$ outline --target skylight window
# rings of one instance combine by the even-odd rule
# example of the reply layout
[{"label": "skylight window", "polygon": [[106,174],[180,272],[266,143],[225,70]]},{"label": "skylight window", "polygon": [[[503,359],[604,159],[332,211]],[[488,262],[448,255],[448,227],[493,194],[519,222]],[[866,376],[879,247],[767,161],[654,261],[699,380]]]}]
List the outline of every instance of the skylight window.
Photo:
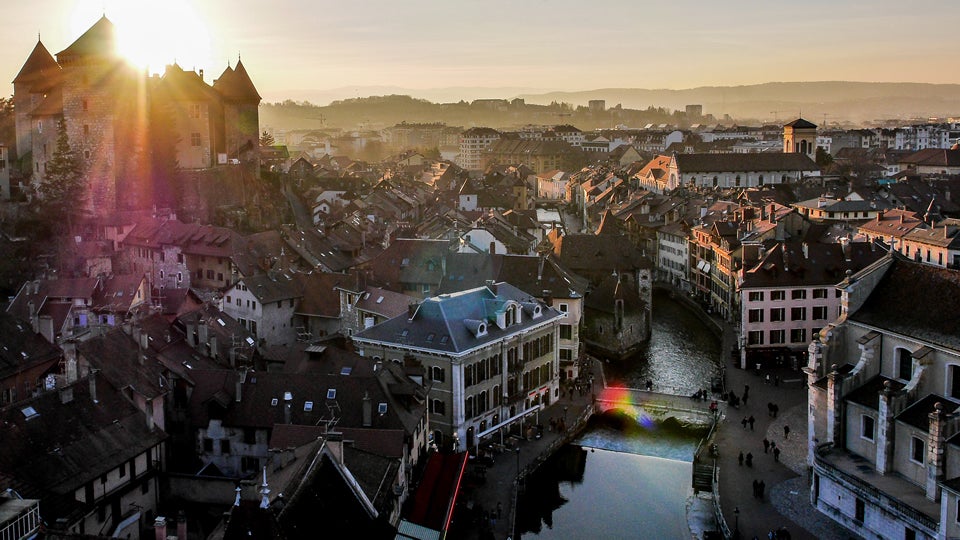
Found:
[{"label": "skylight window", "polygon": [[254,341],[252,337],[248,337],[247,336],[246,341],[248,344],[248,345],[253,346],[255,342]]},{"label": "skylight window", "polygon": [[435,333],[431,333],[426,337],[426,341],[429,342],[433,342],[435,337]]},{"label": "skylight window", "polygon": [[304,412],[311,412],[313,408],[313,402],[311,401],[306,401],[304,402],[304,406],[303,408]]},{"label": "skylight window", "polygon": [[381,416],[387,412],[387,403],[383,402],[380,402],[378,406],[378,412]]},{"label": "skylight window", "polygon": [[27,406],[21,410],[27,421],[40,415],[32,406]]},{"label": "skylight window", "polygon": [[222,318],[218,318],[217,321],[220,326],[225,327],[225,322]]},{"label": "skylight window", "polygon": [[352,367],[348,366],[343,366],[341,369],[340,374],[346,376],[346,375],[350,375],[352,372]]},{"label": "skylight window", "polygon": [[383,296],[379,296],[377,300],[376,299],[376,304],[381,304],[383,302],[384,298]]},{"label": "skylight window", "polygon": [[447,335],[442,335],[440,341],[441,344],[445,344],[448,342],[449,336]]},{"label": "skylight window", "polygon": [[272,398],[271,401],[271,406],[277,406],[278,404],[278,398]]},{"label": "skylight window", "polygon": [[326,398],[331,400],[336,398],[336,390],[335,388],[331,388],[327,390]]}]

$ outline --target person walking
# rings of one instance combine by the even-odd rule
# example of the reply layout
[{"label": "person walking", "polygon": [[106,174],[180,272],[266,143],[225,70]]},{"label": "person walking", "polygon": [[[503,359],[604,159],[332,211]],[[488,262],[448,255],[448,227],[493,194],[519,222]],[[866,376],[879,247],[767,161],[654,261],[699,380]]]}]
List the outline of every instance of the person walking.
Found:
[{"label": "person walking", "polygon": [[738,463],[741,467],[743,465],[744,461],[744,455],[742,451],[740,451],[738,458]]},{"label": "person walking", "polygon": [[744,417],[741,422],[742,425],[745,430],[747,429],[748,420],[747,417]]},{"label": "person walking", "polygon": [[764,452],[765,454],[768,453],[770,446],[770,441],[766,438],[763,439]]},{"label": "person walking", "polygon": [[775,462],[779,462],[779,458],[781,451],[779,447],[774,447],[773,452]]},{"label": "person walking", "polygon": [[783,427],[784,434],[784,438],[787,440],[790,432],[790,429],[788,425],[785,424]]},{"label": "person walking", "polygon": [[[755,419],[752,415],[748,418],[748,422],[750,426],[750,430],[753,431],[754,431],[754,427]],[[788,428],[785,430],[788,431]]]},{"label": "person walking", "polygon": [[751,452],[747,452],[745,459],[745,462],[747,467],[752,467],[753,456]]},{"label": "person walking", "polygon": [[758,480],[754,479],[752,484],[753,486],[753,494],[754,498],[757,498],[759,493],[759,484]]},{"label": "person walking", "polygon": [[757,487],[758,493],[758,498],[763,499],[764,495],[765,487],[765,482],[762,480],[760,480]]}]

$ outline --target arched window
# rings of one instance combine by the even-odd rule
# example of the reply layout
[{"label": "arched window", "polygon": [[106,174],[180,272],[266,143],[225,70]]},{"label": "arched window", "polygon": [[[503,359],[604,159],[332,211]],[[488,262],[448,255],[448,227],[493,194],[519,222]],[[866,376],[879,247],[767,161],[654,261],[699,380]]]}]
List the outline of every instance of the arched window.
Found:
[{"label": "arched window", "polygon": [[714,176],[713,179],[713,187],[718,187],[718,185],[719,181],[718,176]]},{"label": "arched window", "polygon": [[758,184],[759,186],[763,186],[764,184],[764,178],[762,174],[758,176]]},{"label": "arched window", "polygon": [[741,185],[741,176],[739,175],[738,174],[735,178],[735,186],[738,187]]}]

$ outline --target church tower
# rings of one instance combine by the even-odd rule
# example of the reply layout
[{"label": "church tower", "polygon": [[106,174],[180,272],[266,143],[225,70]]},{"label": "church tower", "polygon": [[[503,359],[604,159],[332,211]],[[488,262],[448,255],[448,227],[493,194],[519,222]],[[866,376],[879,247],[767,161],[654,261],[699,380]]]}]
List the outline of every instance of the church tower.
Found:
[{"label": "church tower", "polygon": [[783,130],[783,153],[797,153],[804,154],[815,160],[816,150],[816,125],[802,118],[797,119],[784,125]]}]

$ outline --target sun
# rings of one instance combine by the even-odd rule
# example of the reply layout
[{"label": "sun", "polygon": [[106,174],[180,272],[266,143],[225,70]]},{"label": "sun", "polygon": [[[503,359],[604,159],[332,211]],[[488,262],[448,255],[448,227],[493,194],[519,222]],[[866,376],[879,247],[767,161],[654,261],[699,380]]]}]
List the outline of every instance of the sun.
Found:
[{"label": "sun", "polygon": [[[100,15],[106,15],[116,26],[118,46],[118,52],[132,64],[153,73],[162,73],[166,65],[175,62],[185,69],[202,68],[210,64],[211,42],[208,31],[188,0],[109,0],[95,3],[102,9]],[[89,23],[90,17],[84,13],[82,17]],[[85,7],[89,8],[91,3],[84,2]],[[90,9],[80,9],[85,12]]]}]

